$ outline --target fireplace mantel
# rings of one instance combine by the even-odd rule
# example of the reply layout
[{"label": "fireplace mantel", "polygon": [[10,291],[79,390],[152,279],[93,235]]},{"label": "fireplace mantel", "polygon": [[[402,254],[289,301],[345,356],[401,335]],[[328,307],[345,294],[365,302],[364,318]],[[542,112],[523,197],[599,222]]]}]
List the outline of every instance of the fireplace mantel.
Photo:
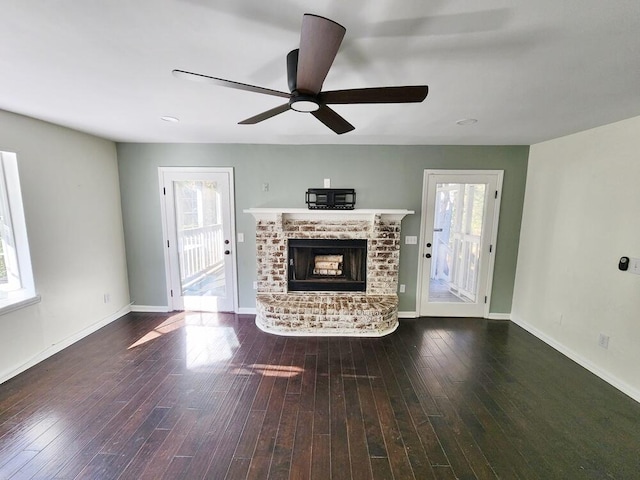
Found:
[{"label": "fireplace mantel", "polygon": [[313,220],[365,220],[372,221],[376,215],[380,215],[384,221],[399,221],[407,215],[416,213],[412,210],[398,209],[364,209],[342,210],[312,210],[304,208],[282,208],[274,207],[272,208],[255,208],[245,209],[244,213],[252,214],[257,221],[275,221],[278,215],[282,215],[282,219],[315,221]]}]

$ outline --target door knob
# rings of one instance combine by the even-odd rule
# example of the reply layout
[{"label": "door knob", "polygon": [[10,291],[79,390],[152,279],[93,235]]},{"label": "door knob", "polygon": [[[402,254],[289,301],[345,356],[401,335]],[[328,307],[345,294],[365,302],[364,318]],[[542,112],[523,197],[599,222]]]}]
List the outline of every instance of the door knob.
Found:
[{"label": "door knob", "polygon": [[231,242],[229,240],[225,240],[224,242],[225,244],[229,244]]},{"label": "door knob", "polygon": [[426,259],[427,258],[431,258],[431,254],[430,253],[426,253],[428,254],[425,254]]},{"label": "door knob", "polygon": [[230,250],[226,250],[224,251],[225,255],[229,255],[230,254]]},{"label": "door knob", "polygon": [[433,245],[431,243],[427,243],[426,246],[428,248],[429,248]]}]

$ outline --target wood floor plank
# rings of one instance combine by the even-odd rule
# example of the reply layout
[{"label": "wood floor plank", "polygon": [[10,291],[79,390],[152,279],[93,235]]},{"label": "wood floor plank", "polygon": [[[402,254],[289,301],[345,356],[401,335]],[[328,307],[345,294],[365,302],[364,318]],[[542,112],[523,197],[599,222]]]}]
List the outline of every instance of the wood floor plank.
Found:
[{"label": "wood floor plank", "polygon": [[353,342],[352,349],[354,357],[354,363],[359,404],[363,422],[367,444],[368,454],[373,458],[387,457],[387,452],[380,423],[380,417],[376,407],[370,380],[366,364],[366,358],[360,341]]},{"label": "wood floor plank", "polygon": [[314,411],[315,407],[316,387],[317,355],[313,354],[306,354],[304,357],[303,370],[301,374],[300,399],[300,410],[308,412]]},{"label": "wood floor plank", "polygon": [[220,440],[216,449],[212,454],[208,469],[205,478],[209,478],[220,479],[225,477],[231,465],[249,414],[251,405],[255,396],[260,380],[256,375],[248,378],[244,389],[238,401],[237,407],[230,418],[225,430],[220,436]]},{"label": "wood floor plank", "polygon": [[[248,470],[250,465],[251,459],[249,458],[234,458],[229,469],[227,474],[224,478],[228,480],[241,480],[246,478]],[[219,480],[214,477],[209,477],[213,480]]]},{"label": "wood floor plank", "polygon": [[294,394],[300,394],[302,389],[303,371],[304,371],[306,339],[302,337],[291,337],[294,339],[293,344],[290,348],[292,349],[291,366],[290,375],[288,380],[287,393]]},{"label": "wood floor plank", "polygon": [[468,426],[465,426],[458,412],[452,403],[443,399],[438,399],[439,406],[443,413],[443,419],[454,434],[455,439],[476,476],[480,479],[494,479],[498,477],[483,452],[474,439]]},{"label": "wood floor plank", "polygon": [[220,441],[224,438],[223,434],[239,403],[246,384],[246,377],[240,376],[236,377],[229,390],[221,401],[220,408],[216,409],[216,413],[208,424],[205,433],[200,435],[201,439],[187,470],[186,475],[187,478],[203,478],[209,468],[212,461],[217,461],[215,454],[220,444]]},{"label": "wood floor plank", "polygon": [[429,416],[430,422],[433,426],[439,441],[442,446],[450,466],[453,471],[456,478],[467,479],[475,479],[477,478],[463,452],[456,440],[455,433],[442,416]]},{"label": "wood floor plank", "polygon": [[[326,434],[314,434],[312,438],[312,452],[311,475],[311,479],[314,480],[328,479],[332,478],[331,473],[331,456],[330,435]],[[346,477],[346,472],[342,474]]]},{"label": "wood floor plank", "polygon": [[[141,479],[144,471],[150,463],[155,455],[159,450],[169,434],[169,430],[164,430],[154,429],[135,455],[117,478],[122,480],[127,479]],[[158,478],[162,475],[159,475],[155,478]]]},{"label": "wood floor plank", "polygon": [[268,476],[271,479],[280,479],[285,480],[289,478],[291,469],[294,442],[298,419],[300,398],[299,394],[295,394],[286,393],[274,446],[273,449],[273,454]]},{"label": "wood floor plank", "polygon": [[22,467],[35,457],[39,453],[36,451],[29,451],[25,450],[17,453],[8,458],[7,461],[0,465],[0,478],[10,478],[14,476]]},{"label": "wood floor plank", "polygon": [[[114,435],[109,439],[101,449],[99,453],[108,454],[116,454],[122,451],[122,445],[125,444],[130,437],[135,435],[137,430],[147,419],[149,415],[156,411],[161,411],[165,413],[170,409],[166,407],[158,407],[157,405],[166,393],[174,389],[177,382],[177,377],[169,374],[173,371],[173,366],[169,363],[166,370],[161,370],[158,375],[153,377],[151,381],[157,384],[157,388],[151,392],[145,399],[137,402],[137,407],[128,419],[122,423],[122,427],[116,431]],[[158,423],[162,420],[163,416],[159,418]]]},{"label": "wood floor plank", "polygon": [[429,420],[429,414],[435,414],[439,412],[437,404],[426,387],[420,372],[414,365],[411,357],[401,353],[407,351],[401,343],[394,342],[389,348],[390,354],[394,364],[403,367],[395,369],[395,376],[400,392],[416,431],[431,465],[448,465],[448,461]]},{"label": "wood floor plank", "polygon": [[371,465],[371,469],[374,480],[387,480],[394,479],[393,473],[392,473],[388,458],[384,457],[374,457],[370,459]]},{"label": "wood floor plank", "polygon": [[256,444],[266,415],[266,410],[256,410],[254,411],[250,411],[233,456],[235,458],[246,458],[251,459],[255,451]]},{"label": "wood floor plank", "polygon": [[406,398],[402,393],[397,377],[402,374],[402,370],[393,367],[392,362],[398,365],[400,364],[390,343],[381,343],[374,349],[394,414],[397,426],[402,437],[406,452],[415,478],[425,479],[434,478],[430,460],[426,452],[414,423],[411,417]]},{"label": "wood floor plank", "polygon": [[461,417],[469,429],[469,423],[477,421],[481,427],[470,428],[471,433],[490,463],[499,478],[531,478],[535,476],[535,472],[531,468],[524,456],[515,448],[513,444],[495,419],[479,400],[475,393],[476,389],[471,389],[464,397],[465,406],[462,410]]},{"label": "wood floor plank", "polygon": [[343,354],[341,350],[339,341],[332,341],[329,345],[329,388],[330,444],[331,472],[332,477],[336,478],[351,471],[351,459],[349,442],[346,419],[346,410],[342,366]]},{"label": "wood floor plank", "polygon": [[276,442],[276,438],[281,419],[287,383],[287,377],[275,377],[273,389],[270,395],[261,429],[258,436],[255,449],[252,456],[252,460],[249,468],[248,479],[262,479],[268,476]]},{"label": "wood floor plank", "polygon": [[303,480],[310,477],[311,472],[312,450],[313,428],[313,411],[303,410],[300,408],[298,414],[298,420],[296,424],[295,436],[290,471],[290,478]]},{"label": "wood floor plank", "polygon": [[145,420],[120,447],[117,452],[111,455],[111,461],[108,468],[115,473],[111,478],[117,478],[120,474],[128,465],[131,461],[138,453],[144,444],[153,433],[156,427],[168,410],[167,408],[155,408],[148,416]]},{"label": "wood floor plank", "polygon": [[170,430],[164,430],[167,432],[164,440],[149,462],[145,467],[139,477],[140,480],[154,480],[162,477],[169,467],[174,458],[175,458],[180,447],[191,430],[196,424],[200,417],[200,411],[193,409],[180,409],[173,407],[181,413],[179,418]]},{"label": "wood floor plank", "polygon": [[326,338],[319,338],[316,357],[315,384],[314,415],[314,434],[330,434],[330,416],[329,375],[329,340]]},{"label": "wood floor plank", "polygon": [[192,459],[192,457],[188,456],[176,456],[172,458],[172,459],[167,469],[164,474],[161,478],[161,480],[167,480],[186,479],[185,474]]},{"label": "wood floor plank", "polygon": [[363,348],[369,359],[367,364],[369,376],[370,376],[374,400],[379,417],[386,448],[391,469],[395,478],[404,478],[408,479],[415,478],[413,472],[407,453],[406,446],[403,440],[395,415],[391,399],[388,394],[387,387],[384,381],[382,371],[376,357],[375,348],[378,343],[368,342],[363,344]]},{"label": "wood floor plank", "polygon": [[[364,421],[361,409],[357,383],[355,361],[353,354],[353,349],[350,344],[348,349],[341,350],[341,361],[343,376],[343,384],[347,434],[351,467],[351,478],[356,479],[372,479],[372,474]],[[345,345],[346,342],[342,342],[341,346]]]}]

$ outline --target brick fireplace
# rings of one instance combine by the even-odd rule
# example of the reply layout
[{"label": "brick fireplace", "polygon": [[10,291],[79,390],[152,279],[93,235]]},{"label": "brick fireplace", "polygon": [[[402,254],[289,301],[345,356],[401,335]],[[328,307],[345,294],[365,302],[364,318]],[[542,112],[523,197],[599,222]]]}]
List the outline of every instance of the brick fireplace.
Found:
[{"label": "brick fireplace", "polygon": [[[256,301],[256,325],[266,332],[284,335],[316,335],[381,336],[396,330],[398,323],[397,309],[398,303],[397,293],[401,220],[405,215],[415,213],[408,210],[359,209],[344,211],[270,208],[256,208],[245,210],[256,218],[257,292]],[[358,257],[360,255],[363,272],[358,272]],[[305,245],[309,245],[309,251],[299,251]]]}]

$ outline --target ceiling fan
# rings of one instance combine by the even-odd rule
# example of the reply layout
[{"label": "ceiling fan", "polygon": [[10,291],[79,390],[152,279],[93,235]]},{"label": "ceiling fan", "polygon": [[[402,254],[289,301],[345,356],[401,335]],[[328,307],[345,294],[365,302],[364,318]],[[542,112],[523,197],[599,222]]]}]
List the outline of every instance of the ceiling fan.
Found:
[{"label": "ceiling fan", "polygon": [[345,27],[329,19],[311,14],[304,14],[302,24],[299,48],[291,51],[287,56],[287,70],[289,93],[177,69],[172,72],[176,76],[241,90],[270,95],[289,99],[286,103],[239,122],[239,124],[256,124],[291,109],[300,112],[310,113],[337,134],[343,134],[356,128],[327,105],[336,104],[414,103],[423,101],[428,93],[428,86],[399,86],[322,91],[322,85],[334,60],[346,31]]}]

